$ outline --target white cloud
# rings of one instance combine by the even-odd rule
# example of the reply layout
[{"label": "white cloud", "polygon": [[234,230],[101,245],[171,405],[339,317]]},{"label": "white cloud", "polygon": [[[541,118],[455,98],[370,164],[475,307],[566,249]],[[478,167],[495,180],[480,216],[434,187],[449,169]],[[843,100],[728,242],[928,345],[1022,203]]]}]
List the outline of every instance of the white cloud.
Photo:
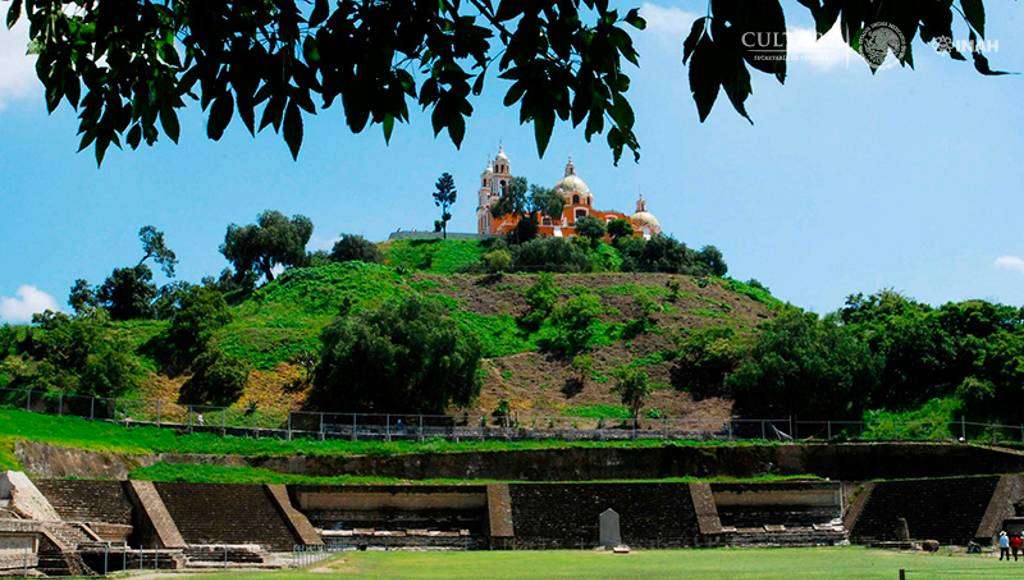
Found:
[{"label": "white cloud", "polygon": [[[795,27],[787,30],[788,58],[789,63],[805,63],[818,70],[827,71],[849,63],[855,55],[843,41],[838,26],[818,40],[816,31],[810,28]],[[643,4],[640,9],[641,14],[647,21],[647,31],[665,45],[681,50],[683,40],[688,35],[694,21],[703,15],[672,7],[668,7],[648,2]]]},{"label": "white cloud", "polygon": [[640,8],[640,14],[647,22],[647,31],[652,34],[677,46],[682,46],[682,41],[688,33],[693,23],[701,15],[673,7],[667,7],[651,3],[644,3]]},{"label": "white cloud", "polygon": [[50,295],[33,285],[23,285],[17,289],[16,297],[0,297],[0,320],[12,323],[22,323],[29,322],[33,314],[43,312],[47,310],[58,311],[59,309],[55,299]]},{"label": "white cloud", "polygon": [[995,268],[1010,270],[1024,273],[1024,258],[1018,256],[1008,255],[998,257],[994,263]]},{"label": "white cloud", "polygon": [[35,57],[26,55],[28,43],[28,24],[24,14],[19,20],[15,27],[9,31],[6,27],[6,14],[9,9],[10,3],[4,1],[0,7],[0,110],[4,109],[8,103],[14,100],[30,97],[36,94],[38,88],[34,67]]}]

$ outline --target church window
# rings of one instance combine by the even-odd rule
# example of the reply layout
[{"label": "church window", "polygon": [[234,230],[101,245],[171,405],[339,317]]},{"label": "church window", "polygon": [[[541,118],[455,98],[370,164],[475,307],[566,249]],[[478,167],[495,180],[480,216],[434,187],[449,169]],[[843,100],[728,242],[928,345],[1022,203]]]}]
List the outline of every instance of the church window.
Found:
[{"label": "church window", "polygon": [[587,211],[584,209],[577,209],[575,213],[575,219],[578,220],[586,216],[587,216]]},{"label": "church window", "polygon": [[580,199],[579,195],[573,195],[572,202],[574,205],[578,205],[580,203]]}]

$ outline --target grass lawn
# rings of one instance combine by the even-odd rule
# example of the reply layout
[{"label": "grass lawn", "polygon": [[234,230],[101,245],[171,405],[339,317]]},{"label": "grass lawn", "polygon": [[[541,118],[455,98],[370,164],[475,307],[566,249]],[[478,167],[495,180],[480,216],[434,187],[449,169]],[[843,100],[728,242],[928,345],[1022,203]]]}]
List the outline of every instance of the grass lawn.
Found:
[{"label": "grass lawn", "polygon": [[855,547],[838,548],[732,549],[640,551],[627,555],[617,555],[601,552],[555,551],[531,552],[373,552],[351,553],[312,566],[305,570],[259,573],[218,574],[207,578],[317,579],[332,576],[349,576],[355,578],[443,578],[447,579],[607,578],[684,578],[688,580],[753,579],[779,580],[858,579],[897,580],[899,568],[905,569],[909,580],[961,578],[1024,578],[1024,562],[1012,563],[1000,562],[990,555],[978,556],[892,552]]},{"label": "grass lawn", "polygon": [[455,442],[438,439],[428,439],[424,441],[368,441],[297,439],[291,441],[271,438],[258,439],[209,433],[179,434],[169,429],[143,426],[132,426],[65,416],[47,415],[0,407],[0,450],[15,439],[24,439],[80,449],[138,454],[169,452],[174,453],[253,455],[352,455],[375,454],[389,455],[409,453],[489,451],[607,447],[630,448],[673,446],[741,446],[773,443],[762,441],[712,441],[644,439],[617,441],[583,441],[537,440],[510,441],[496,440]]}]

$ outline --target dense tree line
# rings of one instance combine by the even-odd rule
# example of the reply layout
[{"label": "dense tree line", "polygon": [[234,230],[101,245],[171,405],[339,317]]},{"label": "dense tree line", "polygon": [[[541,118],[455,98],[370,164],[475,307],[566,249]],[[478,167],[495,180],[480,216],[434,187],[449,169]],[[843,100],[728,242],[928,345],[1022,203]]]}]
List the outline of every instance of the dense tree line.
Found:
[{"label": "dense tree line", "polygon": [[688,388],[698,396],[725,396],[735,398],[737,411],[746,415],[773,416],[797,415],[807,418],[858,418],[868,409],[911,410],[939,396],[958,399],[963,414],[978,419],[996,419],[1018,424],[1024,417],[1024,309],[981,301],[967,301],[934,307],[911,300],[891,290],[869,295],[851,295],[843,308],[822,318],[789,306],[754,334],[743,336],[724,328],[693,332],[682,341],[675,376],[677,386]]},{"label": "dense tree line", "polygon": [[[524,242],[512,242],[513,237],[484,241],[489,250],[482,261],[469,267],[467,271],[550,272],[574,273],[607,271],[672,273],[700,276],[726,276],[728,268],[721,251],[710,245],[699,250],[693,250],[671,236],[660,234],[645,239],[622,233],[609,244],[601,243],[606,230],[605,225],[593,219],[596,224],[583,223],[587,234],[568,239],[534,237]],[[498,256],[503,256],[497,262],[500,268],[491,262]]]}]

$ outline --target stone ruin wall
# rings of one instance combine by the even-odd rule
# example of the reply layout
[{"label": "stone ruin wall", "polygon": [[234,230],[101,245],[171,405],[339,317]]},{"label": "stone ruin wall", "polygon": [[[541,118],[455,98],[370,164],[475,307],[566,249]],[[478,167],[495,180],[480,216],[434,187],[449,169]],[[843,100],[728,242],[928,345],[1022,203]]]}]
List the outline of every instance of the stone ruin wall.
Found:
[{"label": "stone ruin wall", "polygon": [[509,484],[515,538],[514,547],[518,549],[567,549],[592,548],[598,544],[599,534],[598,516],[609,507],[619,513],[622,541],[633,547],[680,547],[697,545],[699,533],[697,518],[688,484]]}]

